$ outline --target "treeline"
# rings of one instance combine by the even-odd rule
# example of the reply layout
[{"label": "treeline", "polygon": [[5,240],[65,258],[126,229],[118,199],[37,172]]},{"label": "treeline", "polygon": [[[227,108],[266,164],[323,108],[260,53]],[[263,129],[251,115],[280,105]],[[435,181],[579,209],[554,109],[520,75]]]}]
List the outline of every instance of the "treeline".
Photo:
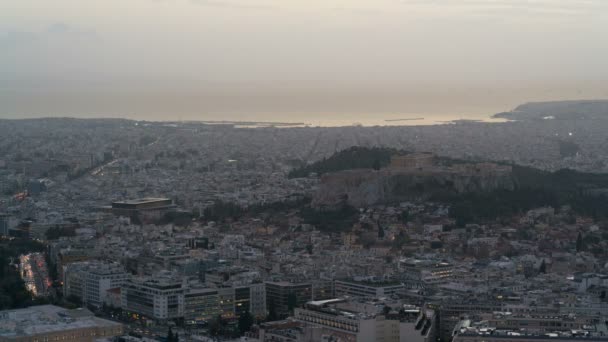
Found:
[{"label": "treeline", "polygon": [[210,206],[204,209],[202,213],[201,218],[207,221],[213,221],[222,222],[228,219],[237,220],[248,215],[255,215],[263,213],[272,213],[281,212],[293,209],[298,209],[310,204],[312,198],[303,196],[274,202],[254,205],[248,207],[244,207],[232,202],[216,201]]},{"label": "treeline", "polygon": [[300,215],[304,222],[305,223],[313,225],[321,231],[329,233],[337,233],[345,231],[349,231],[358,220],[358,210],[351,206],[343,205],[338,208],[324,209],[316,209],[309,206],[302,207],[300,211]]},{"label": "treeline", "polygon": [[378,169],[390,165],[391,156],[400,152],[397,149],[383,148],[352,147],[341,151],[329,157],[314,163],[297,168],[291,171],[288,175],[289,178],[299,178],[308,177],[310,173],[315,173],[319,175],[326,173],[354,169]]},{"label": "treeline", "polygon": [[545,171],[525,166],[513,165],[513,176],[517,187],[524,188],[526,187],[550,189],[561,193],[578,192],[587,192],[590,190],[608,188],[608,174],[596,173],[588,173],[567,169],[563,169],[553,172]]},{"label": "treeline", "polygon": [[530,189],[517,189],[515,190],[497,190],[489,192],[480,193],[450,194],[445,197],[437,196],[431,200],[449,204],[450,208],[449,215],[456,220],[456,225],[461,227],[469,223],[475,223],[487,220],[493,220],[502,217],[509,216],[536,208],[546,206],[558,207],[559,203],[558,198],[550,191]]},{"label": "treeline", "polygon": [[71,237],[76,235],[76,227],[70,227],[54,226],[50,228],[45,232],[45,236],[47,240],[56,240],[62,237]]},{"label": "treeline", "polygon": [[557,208],[566,205],[570,206],[575,213],[592,217],[596,220],[608,219],[608,194],[603,192],[608,189],[608,174],[598,174],[586,173],[570,170],[562,170],[554,172],[549,172],[527,167],[513,166],[513,177],[515,184],[515,188],[511,190],[504,189],[481,193],[449,194],[438,195],[431,199],[451,205],[450,215],[455,219],[458,225],[507,216],[524,212],[536,208],[546,206]]}]

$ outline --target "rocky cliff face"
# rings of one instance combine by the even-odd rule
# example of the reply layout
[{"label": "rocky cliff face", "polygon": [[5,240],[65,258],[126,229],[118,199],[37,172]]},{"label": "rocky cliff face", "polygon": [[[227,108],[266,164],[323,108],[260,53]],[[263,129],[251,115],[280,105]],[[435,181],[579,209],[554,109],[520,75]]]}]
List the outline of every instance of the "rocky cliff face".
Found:
[{"label": "rocky cliff face", "polygon": [[426,199],[440,193],[453,193],[484,192],[499,189],[513,189],[514,185],[511,168],[492,164],[470,164],[444,168],[433,168],[424,170],[388,169],[378,171],[370,170],[352,170],[323,175],[319,189],[313,199],[313,205],[318,207],[325,206],[333,206],[345,202],[356,207],[410,200]]}]

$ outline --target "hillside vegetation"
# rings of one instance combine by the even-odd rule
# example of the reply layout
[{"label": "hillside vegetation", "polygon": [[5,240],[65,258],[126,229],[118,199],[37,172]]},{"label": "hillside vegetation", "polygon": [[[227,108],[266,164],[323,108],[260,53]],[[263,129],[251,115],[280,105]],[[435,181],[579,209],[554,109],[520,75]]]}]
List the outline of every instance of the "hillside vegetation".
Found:
[{"label": "hillside vegetation", "polygon": [[[429,200],[448,204],[452,207],[451,214],[460,224],[515,214],[539,207],[546,206],[558,207],[568,205],[579,214],[592,216],[596,218],[608,218],[608,174],[600,174],[586,173],[565,169],[554,172],[550,172],[524,166],[512,165],[513,169],[512,175],[515,186],[513,189],[500,189],[484,192],[456,193],[447,189],[443,191],[435,192]],[[353,169],[372,169],[375,164],[385,168],[390,162],[390,157],[397,153],[406,153],[392,149],[355,147],[340,152],[330,157],[320,161],[292,171],[290,177],[302,177],[314,172],[320,175],[324,173]],[[466,163],[466,161],[458,161],[447,158],[439,158],[439,163],[445,165],[457,163]]]},{"label": "hillside vegetation", "polygon": [[312,172],[320,176],[325,173],[356,169],[369,169],[386,167],[390,164],[391,156],[397,153],[406,153],[395,149],[383,148],[352,147],[341,151],[329,157],[314,163],[297,168],[291,171],[288,176],[290,178],[300,178],[309,176]]}]

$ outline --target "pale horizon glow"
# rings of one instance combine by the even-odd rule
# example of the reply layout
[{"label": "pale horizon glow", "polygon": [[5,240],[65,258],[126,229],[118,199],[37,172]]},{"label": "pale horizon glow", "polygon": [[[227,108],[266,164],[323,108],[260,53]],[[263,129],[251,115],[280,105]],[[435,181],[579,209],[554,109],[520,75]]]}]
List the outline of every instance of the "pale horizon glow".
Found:
[{"label": "pale horizon glow", "polygon": [[256,120],[294,122],[321,119],[360,121],[380,115],[460,116],[475,119],[530,101],[608,98],[608,44],[608,1],[595,0],[249,0],[0,0],[0,119],[44,116],[125,117],[143,119]]}]

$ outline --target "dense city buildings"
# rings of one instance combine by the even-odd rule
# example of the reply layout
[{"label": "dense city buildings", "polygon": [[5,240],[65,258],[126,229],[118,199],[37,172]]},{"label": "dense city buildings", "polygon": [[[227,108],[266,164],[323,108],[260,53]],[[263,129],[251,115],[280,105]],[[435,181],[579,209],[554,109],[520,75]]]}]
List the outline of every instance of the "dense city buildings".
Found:
[{"label": "dense city buildings", "polygon": [[[107,320],[110,328],[64,338],[90,340],[128,334],[118,341],[203,341],[246,338],[250,341],[331,342],[378,341],[458,342],[505,341],[600,341],[608,336],[608,210],[604,131],[608,128],[603,118],[592,122],[567,120],[517,121],[497,124],[475,123],[405,127],[350,127],[244,128],[196,123],[149,123],[120,120],[49,120],[5,121],[0,127],[0,262],[0,307],[35,311],[1,311],[0,338],[26,342],[47,341],[34,334],[91,327]],[[72,309],[32,305],[51,303]]]}]

